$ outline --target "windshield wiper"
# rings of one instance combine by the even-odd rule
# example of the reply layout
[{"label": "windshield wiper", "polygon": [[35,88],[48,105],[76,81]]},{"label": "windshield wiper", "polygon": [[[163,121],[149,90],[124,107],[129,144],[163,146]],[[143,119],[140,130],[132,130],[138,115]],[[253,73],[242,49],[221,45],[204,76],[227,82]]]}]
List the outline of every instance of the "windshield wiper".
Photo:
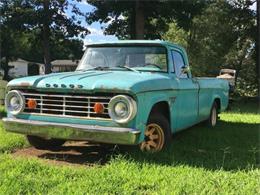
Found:
[{"label": "windshield wiper", "polygon": [[138,72],[139,72],[139,71],[128,66],[117,66],[120,68],[124,68],[131,71]]},{"label": "windshield wiper", "polygon": [[95,67],[87,69],[79,69],[76,71],[81,71],[86,72],[84,71],[98,70],[107,70],[111,68],[107,66],[98,66],[96,67]]},{"label": "windshield wiper", "polygon": [[87,69],[90,70],[107,70],[111,68],[108,66],[98,66],[91,69]]},{"label": "windshield wiper", "polygon": [[124,68],[124,69],[136,72],[141,72],[139,71],[127,66],[118,66],[114,67],[104,66],[98,66],[96,67],[95,67],[87,69],[79,69],[76,71],[81,71],[86,72],[84,71],[98,70],[102,70],[100,71],[106,70],[110,70],[108,69],[112,70],[114,68]]}]

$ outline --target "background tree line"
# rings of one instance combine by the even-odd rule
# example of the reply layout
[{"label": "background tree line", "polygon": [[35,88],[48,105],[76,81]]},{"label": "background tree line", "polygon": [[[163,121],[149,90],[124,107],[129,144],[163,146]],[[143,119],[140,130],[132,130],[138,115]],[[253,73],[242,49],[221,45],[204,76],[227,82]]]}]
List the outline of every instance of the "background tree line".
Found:
[{"label": "background tree line", "polygon": [[[151,1],[121,1],[115,0],[105,1],[87,0],[88,3],[96,8],[90,13],[85,13],[79,10],[77,6],[77,0],[3,0],[0,5],[1,9],[1,66],[5,69],[7,61],[13,58],[22,57],[28,60],[46,63],[46,73],[50,72],[50,62],[52,59],[65,58],[81,58],[83,45],[78,36],[86,36],[89,32],[85,26],[82,26],[78,16],[83,17],[90,24],[94,22],[99,22],[104,24],[104,34],[116,35],[120,39],[162,39],[177,43],[186,48],[188,52],[193,73],[196,76],[216,76],[221,68],[231,68],[236,69],[238,73],[237,86],[237,92],[241,95],[256,96],[259,85],[259,65],[256,60],[259,55],[257,55],[257,12],[249,8],[257,1],[255,0],[211,0],[167,1],[163,0]],[[72,7],[72,16],[68,17],[65,12],[70,4]]]},{"label": "background tree line", "polygon": [[[81,21],[75,16],[81,16],[85,17],[86,13],[82,13],[77,6],[77,1],[71,0],[70,1],[64,0],[1,0],[0,7],[1,18],[0,22],[1,28],[0,34],[1,48],[1,66],[5,73],[5,79],[7,79],[8,66],[7,65],[9,61],[19,57],[28,60],[36,62],[41,62],[45,64],[45,69],[46,73],[51,73],[51,61],[54,59],[68,58],[73,59],[77,59],[81,58],[83,46],[83,41],[75,37],[83,36],[83,37],[89,33],[86,27],[82,26]],[[68,18],[66,12],[70,6],[72,6],[72,16]]]}]

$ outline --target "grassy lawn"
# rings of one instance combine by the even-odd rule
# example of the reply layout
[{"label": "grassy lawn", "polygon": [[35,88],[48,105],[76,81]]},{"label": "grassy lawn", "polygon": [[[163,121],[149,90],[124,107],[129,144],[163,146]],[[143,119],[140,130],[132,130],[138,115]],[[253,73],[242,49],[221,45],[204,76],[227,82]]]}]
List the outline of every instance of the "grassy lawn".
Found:
[{"label": "grassy lawn", "polygon": [[[56,165],[48,164],[42,160],[35,158],[18,157],[14,159],[10,152],[16,148],[28,146],[23,136],[7,133],[0,126],[0,194],[72,194],[108,194],[112,193],[123,194],[213,194],[260,194],[260,170],[259,166],[260,162],[260,118],[256,103],[251,103],[239,102],[232,107],[231,110],[221,114],[219,123],[217,127],[213,129],[209,129],[202,124],[196,126],[175,135],[171,147],[166,151],[162,153],[154,155],[144,154],[130,148],[127,152],[106,154],[108,159],[105,163],[101,163],[98,159],[93,166],[78,166]],[[86,163],[91,160],[91,155],[86,156]]]},{"label": "grassy lawn", "polygon": [[[24,138],[24,136],[22,135],[10,133],[8,133],[3,129],[2,122],[0,122],[0,156],[2,152],[3,153],[4,153],[13,151],[14,149],[21,148],[21,147],[28,146],[28,144]],[[5,111],[3,106],[0,106],[0,116],[3,117],[6,115]],[[1,177],[1,172],[0,175]]]}]

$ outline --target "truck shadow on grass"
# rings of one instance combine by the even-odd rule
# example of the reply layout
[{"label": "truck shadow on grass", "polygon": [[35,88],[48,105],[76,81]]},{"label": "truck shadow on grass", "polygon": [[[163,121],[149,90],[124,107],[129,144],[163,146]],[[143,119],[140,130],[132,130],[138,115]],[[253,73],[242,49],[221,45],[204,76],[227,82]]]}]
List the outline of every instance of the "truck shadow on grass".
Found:
[{"label": "truck shadow on grass", "polygon": [[217,127],[211,129],[202,124],[197,125],[177,134],[173,137],[173,141],[170,147],[162,153],[154,155],[148,154],[142,154],[133,152],[130,157],[139,162],[154,163],[164,165],[184,165],[203,168],[213,170],[219,169],[228,170],[244,170],[259,167],[260,159],[260,145],[259,141],[260,131],[260,124],[235,123],[220,121]]},{"label": "truck shadow on grass", "polygon": [[103,165],[107,162],[108,162],[111,157],[113,154],[113,152],[97,144],[90,144],[86,142],[80,142],[80,144],[77,142],[70,142],[70,143],[58,148],[57,149],[52,151],[44,150],[39,153],[38,153],[37,157],[50,160],[53,160],[57,162],[68,164],[83,165]]},{"label": "truck shadow on grass", "polygon": [[7,116],[5,109],[3,106],[0,106],[0,119],[2,119],[2,118]]},{"label": "truck shadow on grass", "polygon": [[117,158],[118,154],[124,158],[138,162],[172,166],[184,165],[203,168],[213,170],[221,169],[226,170],[245,170],[255,168],[259,166],[260,147],[259,140],[260,133],[259,124],[235,123],[220,121],[217,127],[213,129],[208,128],[201,124],[195,126],[174,135],[172,142],[169,148],[162,152],[157,154],[150,154],[139,152],[138,147],[130,147],[122,146],[118,148],[111,149],[106,149],[102,146],[85,144],[79,145],[68,144],[60,148],[56,151],[46,151],[37,156],[46,159],[51,159],[57,161],[61,161],[73,164],[89,164],[87,165],[105,164],[112,158]]}]

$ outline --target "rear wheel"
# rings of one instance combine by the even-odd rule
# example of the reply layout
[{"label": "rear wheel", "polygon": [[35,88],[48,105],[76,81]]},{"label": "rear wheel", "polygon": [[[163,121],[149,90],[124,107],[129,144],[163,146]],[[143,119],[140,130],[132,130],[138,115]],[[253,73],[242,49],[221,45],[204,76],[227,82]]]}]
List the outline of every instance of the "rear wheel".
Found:
[{"label": "rear wheel", "polygon": [[141,150],[143,151],[155,153],[153,152],[159,152],[164,149],[170,144],[171,138],[171,134],[169,122],[166,118],[166,117],[162,115],[156,114],[157,115],[153,115],[150,117],[146,127],[145,133],[145,137],[143,142],[141,142],[140,147]]},{"label": "rear wheel", "polygon": [[215,127],[217,123],[218,115],[218,107],[216,103],[217,102],[214,102],[211,109],[210,116],[208,120],[208,126],[211,127]]},{"label": "rear wheel", "polygon": [[35,136],[27,135],[27,139],[29,143],[37,149],[55,149],[61,146],[65,143],[65,140],[50,138],[52,139],[47,139]]}]

